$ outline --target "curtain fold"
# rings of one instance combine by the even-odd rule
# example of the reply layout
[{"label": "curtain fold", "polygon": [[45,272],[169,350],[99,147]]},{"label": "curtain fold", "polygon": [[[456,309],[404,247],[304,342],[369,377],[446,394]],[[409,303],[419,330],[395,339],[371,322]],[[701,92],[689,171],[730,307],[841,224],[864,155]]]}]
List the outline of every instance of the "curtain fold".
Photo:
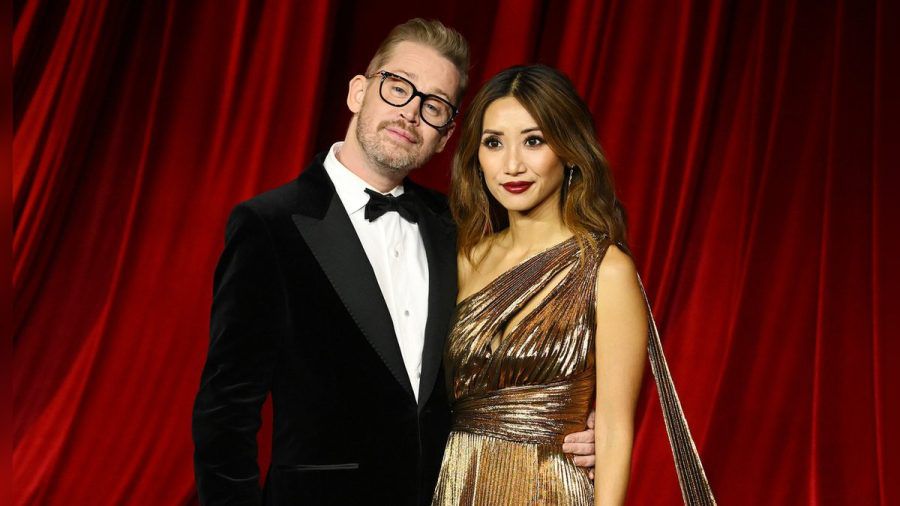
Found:
[{"label": "curtain fold", "polygon": [[[900,426],[900,319],[898,315],[900,170],[900,6],[891,1],[607,0],[457,2],[425,7],[405,0],[389,11],[373,3],[330,1],[137,2],[20,0],[14,4],[12,97],[13,481],[16,504],[195,504],[189,419],[207,344],[211,280],[228,212],[237,202],[296,177],[313,155],[343,137],[349,117],[344,101],[348,79],[360,72],[390,27],[413,16],[437,18],[463,32],[473,47],[468,99],[487,78],[509,65],[539,61],[565,70],[588,102],[613,167],[619,197],[628,211],[630,243],[656,314],[673,378],[716,497],[723,504],[892,504],[900,502],[900,439],[893,427]],[[681,498],[653,385],[647,381],[639,404],[629,504],[678,504]],[[413,178],[446,191],[454,141]]]}]

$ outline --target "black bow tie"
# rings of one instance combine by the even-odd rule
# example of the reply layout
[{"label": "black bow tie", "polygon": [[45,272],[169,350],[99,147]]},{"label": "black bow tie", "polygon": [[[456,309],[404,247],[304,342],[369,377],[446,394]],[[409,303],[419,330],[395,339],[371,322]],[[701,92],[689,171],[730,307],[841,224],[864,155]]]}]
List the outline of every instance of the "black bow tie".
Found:
[{"label": "black bow tie", "polygon": [[407,192],[398,197],[388,194],[387,195],[379,193],[370,189],[364,190],[371,197],[367,204],[366,203],[364,216],[366,220],[373,221],[387,212],[394,211],[411,223],[416,223],[418,219],[418,208],[413,198]]}]

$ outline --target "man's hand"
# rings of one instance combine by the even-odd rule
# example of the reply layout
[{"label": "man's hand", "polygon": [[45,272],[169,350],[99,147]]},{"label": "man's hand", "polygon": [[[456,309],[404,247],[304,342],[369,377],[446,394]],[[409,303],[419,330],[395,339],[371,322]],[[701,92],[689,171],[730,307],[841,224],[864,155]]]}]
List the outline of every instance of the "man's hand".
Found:
[{"label": "man's hand", "polygon": [[573,462],[580,467],[584,467],[589,469],[589,476],[593,481],[594,477],[593,469],[595,464],[595,444],[594,423],[595,412],[592,409],[587,420],[587,429],[584,431],[570,434],[565,437],[563,447],[563,451],[574,455]]}]

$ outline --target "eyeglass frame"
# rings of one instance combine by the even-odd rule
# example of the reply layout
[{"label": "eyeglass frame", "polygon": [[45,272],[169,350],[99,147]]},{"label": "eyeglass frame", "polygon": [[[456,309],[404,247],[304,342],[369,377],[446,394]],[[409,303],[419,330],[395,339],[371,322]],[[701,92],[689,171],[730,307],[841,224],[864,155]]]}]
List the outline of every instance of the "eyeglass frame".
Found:
[{"label": "eyeglass frame", "polygon": [[[458,107],[446,99],[437,95],[424,93],[418,90],[416,86],[409,80],[397,74],[384,70],[380,70],[371,75],[365,76],[368,80],[381,75],[379,86],[379,96],[385,103],[394,107],[404,107],[417,97],[421,98],[419,106],[419,116],[425,123],[439,131],[450,125],[459,113]],[[409,84],[412,89],[412,91],[407,101],[400,105],[396,105],[385,98],[383,92],[383,84],[388,77],[394,78]],[[427,120],[424,115],[422,109],[426,100],[431,98],[436,99],[450,106],[451,110],[451,114],[447,122],[440,126],[436,126]]]}]

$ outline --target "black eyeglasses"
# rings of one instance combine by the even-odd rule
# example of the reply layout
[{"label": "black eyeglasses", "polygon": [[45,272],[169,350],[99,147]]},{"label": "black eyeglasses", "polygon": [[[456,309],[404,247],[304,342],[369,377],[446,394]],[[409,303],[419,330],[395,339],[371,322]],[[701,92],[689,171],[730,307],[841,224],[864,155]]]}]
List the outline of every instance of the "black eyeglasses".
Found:
[{"label": "black eyeglasses", "polygon": [[438,96],[431,94],[425,94],[417,90],[415,86],[408,80],[400,76],[387,71],[380,71],[366,78],[371,78],[381,75],[379,94],[383,101],[390,105],[397,107],[405,106],[416,97],[421,97],[419,109],[420,116],[425,123],[434,128],[439,130],[447,126],[458,113],[458,109],[448,101]]}]

